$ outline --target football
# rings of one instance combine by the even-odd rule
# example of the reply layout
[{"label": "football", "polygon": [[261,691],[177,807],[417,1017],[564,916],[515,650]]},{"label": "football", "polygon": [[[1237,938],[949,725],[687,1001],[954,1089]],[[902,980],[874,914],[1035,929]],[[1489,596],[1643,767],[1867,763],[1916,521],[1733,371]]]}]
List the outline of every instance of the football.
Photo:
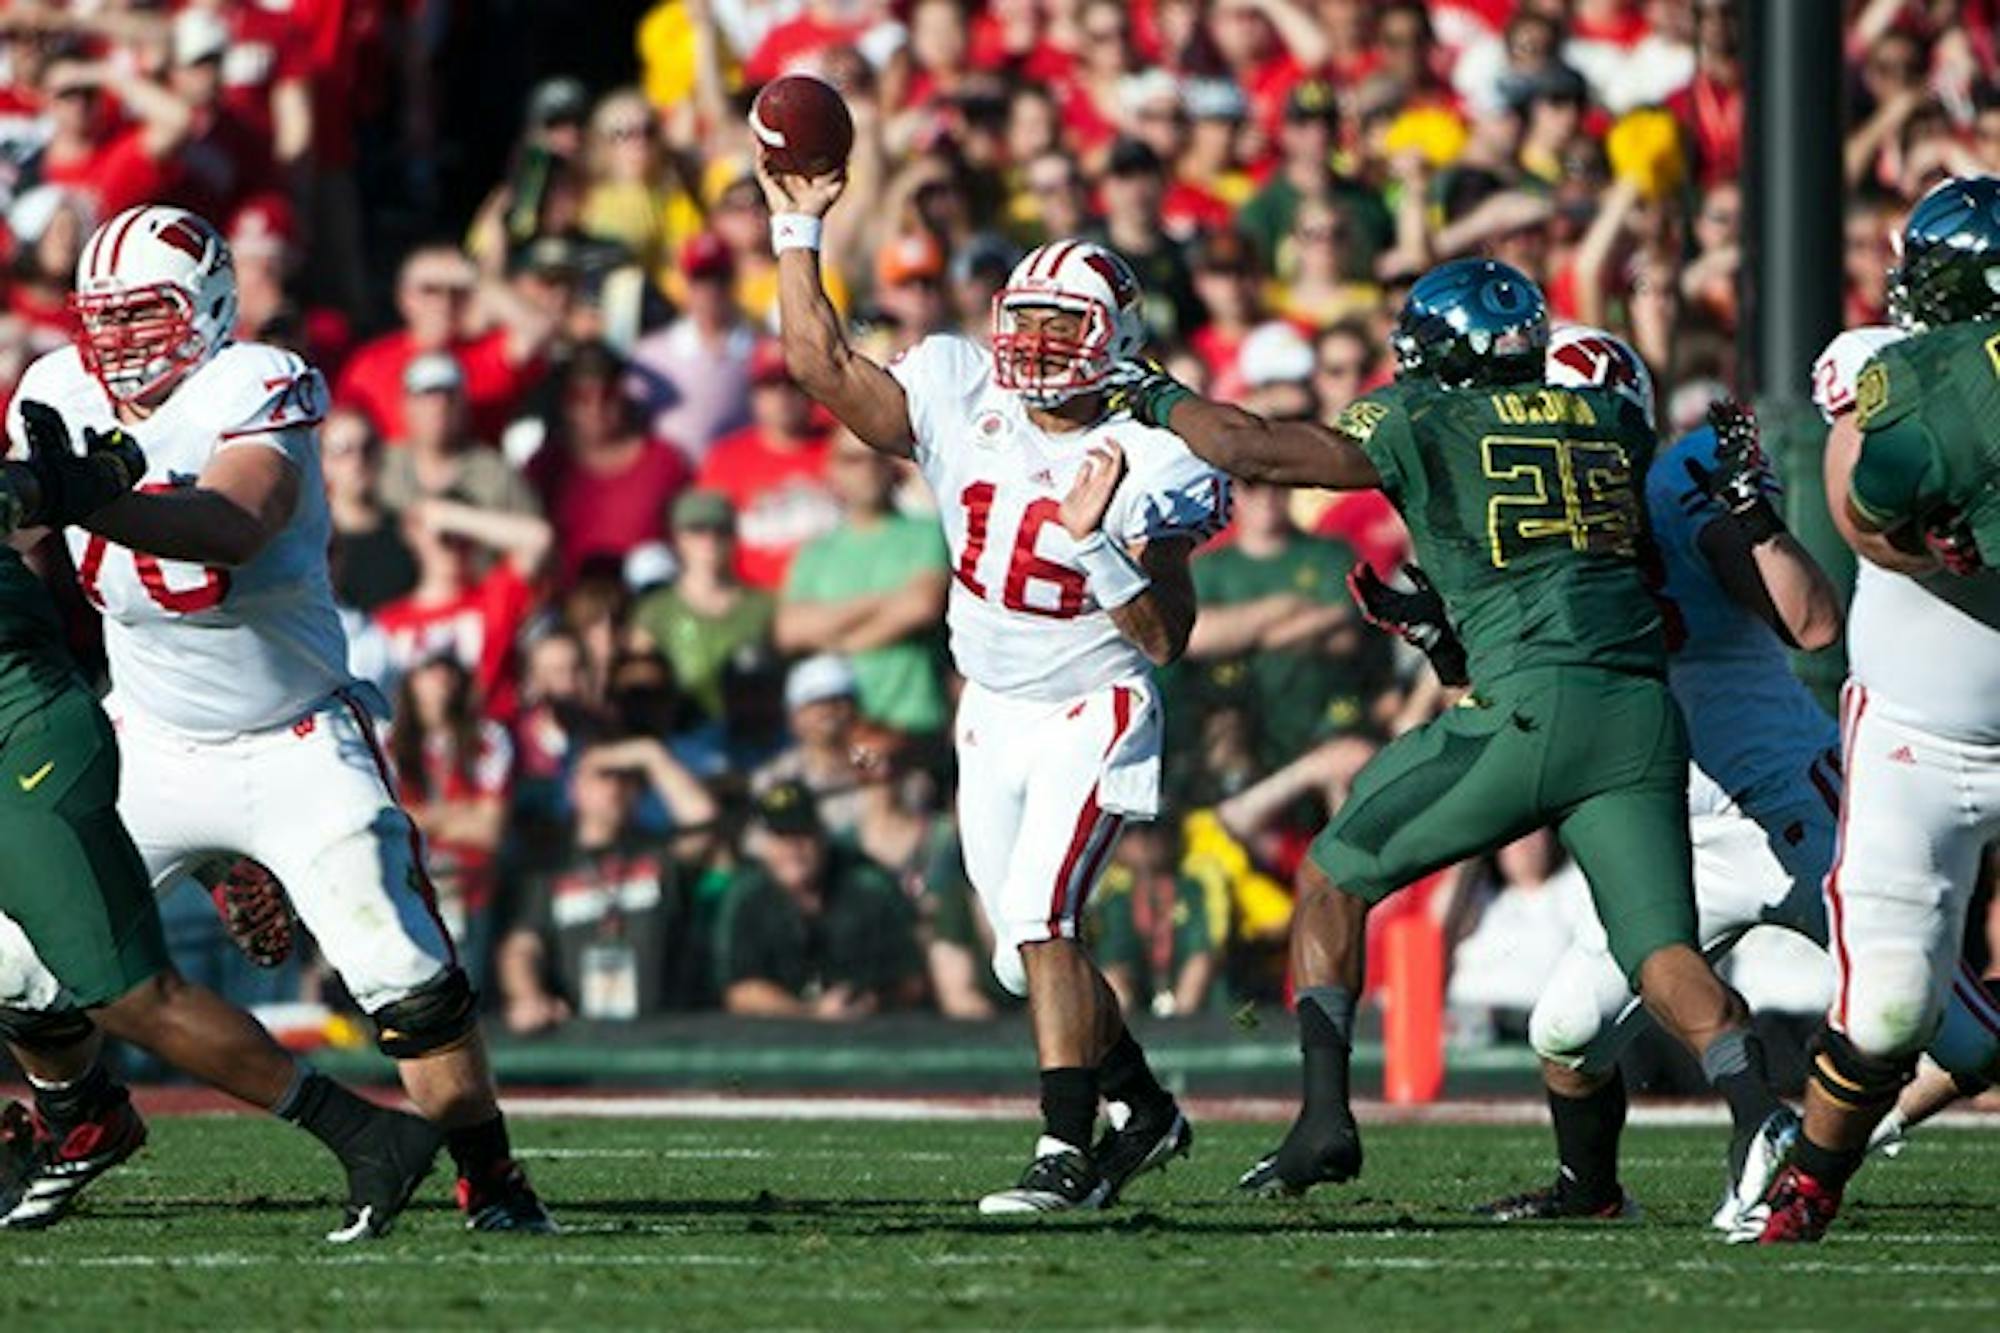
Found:
[{"label": "football", "polygon": [[772,172],[812,177],[832,172],[845,164],[854,143],[853,121],[844,100],[831,84],[809,75],[785,75],[764,86],[754,101],[748,118],[751,131],[763,149]]}]

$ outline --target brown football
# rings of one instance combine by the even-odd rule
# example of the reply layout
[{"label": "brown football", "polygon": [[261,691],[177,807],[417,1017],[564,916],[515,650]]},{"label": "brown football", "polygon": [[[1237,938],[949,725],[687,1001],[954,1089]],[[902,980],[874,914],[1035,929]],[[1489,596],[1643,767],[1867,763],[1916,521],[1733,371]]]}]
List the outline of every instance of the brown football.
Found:
[{"label": "brown football", "polygon": [[832,85],[809,75],[785,75],[764,86],[753,102],[748,122],[773,172],[813,177],[832,172],[845,164],[854,143],[853,121],[844,100]]}]

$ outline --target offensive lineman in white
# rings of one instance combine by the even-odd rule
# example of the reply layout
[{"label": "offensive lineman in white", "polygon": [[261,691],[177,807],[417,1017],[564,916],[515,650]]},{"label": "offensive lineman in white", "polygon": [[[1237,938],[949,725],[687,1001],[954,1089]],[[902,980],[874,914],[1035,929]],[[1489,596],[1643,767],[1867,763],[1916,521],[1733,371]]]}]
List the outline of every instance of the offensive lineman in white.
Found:
[{"label": "offensive lineman in white", "polygon": [[[1196,615],[1188,561],[1195,544],[1226,522],[1227,484],[1170,434],[1105,414],[1110,369],[1144,344],[1140,285],[1119,256],[1087,241],[1052,242],[1026,256],[995,300],[992,353],[961,336],[930,336],[886,369],[851,349],[820,281],[819,222],[844,189],[844,172],[809,178],[776,174],[760,162],[778,256],[782,339],[789,367],[802,387],[873,448],[916,462],[935,494],[956,571],[947,612],[954,660],[967,681],[955,723],[965,864],[996,933],[995,973],[1012,992],[1028,995],[1041,1075],[1044,1129],[1018,1186],[982,1198],[983,1214],[1031,1213],[1106,1206],[1134,1176],[1188,1150],[1192,1131],[1122,1021],[1114,995],[1077,940],[1078,918],[1124,819],[1156,816],[1161,720],[1150,669],[1180,656]],[[1110,1106],[1110,1129],[1091,1143],[1100,1093]]]},{"label": "offensive lineman in white", "polygon": [[[179,208],[139,205],[105,222],[84,246],[77,271],[74,344],[41,357],[25,372],[5,423],[12,449],[21,451],[35,432],[123,428],[143,445],[149,468],[140,487],[67,534],[84,593],[103,611],[113,690],[106,707],[119,732],[122,758],[119,810],[159,888],[215,856],[249,855],[270,868],[357,1004],[370,1014],[413,1102],[441,1128],[459,1171],[458,1200],[472,1229],[550,1232],[555,1226],[513,1160],[476,1019],[475,999],[432,903],[417,830],[399,806],[373,727],[382,701],[351,675],[325,563],[331,529],[320,470],[316,428],[328,404],[321,375],[287,350],[231,340],[237,304],[234,272],[225,242],[206,220]],[[30,400],[53,406],[62,422],[20,410]]]},{"label": "offensive lineman in white", "polygon": [[[1686,716],[1691,737],[1690,816],[1700,940],[1713,960],[1758,924],[1780,925],[1825,946],[1828,936],[1821,884],[1832,862],[1841,784],[1838,728],[1792,672],[1785,648],[1816,651],[1835,643],[1842,627],[1837,589],[1778,519],[1765,494],[1774,487],[1747,418],[1723,417],[1727,441],[1712,427],[1686,435],[1655,459],[1646,486],[1649,526],[1661,563],[1661,595],[1669,639],[1669,683]],[[1598,930],[1584,932],[1559,963],[1530,1018],[1530,1038],[1542,1059],[1562,1164],[1554,1186],[1496,1202],[1481,1210],[1500,1219],[1627,1215],[1632,1207],[1618,1184],[1617,1153],[1626,1097],[1615,1061],[1644,1015]],[[1570,325],[1552,332],[1547,377],[1553,385],[1609,387],[1631,395],[1651,416],[1653,387],[1643,362],[1624,342],[1602,330]],[[1760,1188],[1726,1194],[1712,1224],[1734,1240],[1755,1240],[1763,1222],[1739,1229],[1796,1133],[1796,1119],[1753,1147],[1770,1161],[1743,1177]],[[1983,993],[1955,999],[1946,1031],[1969,1035],[2000,1024],[2000,1012]],[[1995,1055],[1991,1033],[1985,1043],[1939,1042],[1938,1058],[1982,1069]]]}]

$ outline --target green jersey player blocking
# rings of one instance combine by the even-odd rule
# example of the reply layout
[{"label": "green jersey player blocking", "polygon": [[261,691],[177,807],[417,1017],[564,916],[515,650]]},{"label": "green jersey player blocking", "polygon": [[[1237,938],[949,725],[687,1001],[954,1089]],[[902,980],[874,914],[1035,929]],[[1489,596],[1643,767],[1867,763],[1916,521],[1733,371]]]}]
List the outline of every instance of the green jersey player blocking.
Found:
[{"label": "green jersey player blocking", "polygon": [[1738,1179],[1748,1162],[1776,1171],[1751,1145],[1783,1123],[1743,1001],[1718,980],[1697,949],[1686,804],[1687,732],[1665,684],[1665,652],[1658,611],[1639,570],[1645,525],[1638,489],[1657,443],[1639,408],[1607,390],[1550,388],[1543,377],[1548,322],[1542,293],[1520,272],[1491,260],[1464,259],[1436,267],[1415,285],[1395,331],[1398,382],[1354,402],[1333,425],[1272,421],[1204,399],[1160,373],[1133,367],[1126,396],[1137,419],[1168,426],[1209,462],[1245,478],[1348,490],[1380,487],[1395,504],[1467,650],[1471,692],[1445,715],[1393,742],[1362,771],[1349,800],[1317,838],[1299,883],[1290,951],[1304,1057],[1304,1104],[1282,1146],[1243,1176],[1245,1189],[1296,1191],[1358,1175],[1363,1153],[1349,1103],[1348,1066],[1367,911],[1403,885],[1547,824],[1585,872],[1613,956],[1662,1025],[1692,1049],[1732,1110],[1731,1184],[1751,1198],[1764,1182]]}]

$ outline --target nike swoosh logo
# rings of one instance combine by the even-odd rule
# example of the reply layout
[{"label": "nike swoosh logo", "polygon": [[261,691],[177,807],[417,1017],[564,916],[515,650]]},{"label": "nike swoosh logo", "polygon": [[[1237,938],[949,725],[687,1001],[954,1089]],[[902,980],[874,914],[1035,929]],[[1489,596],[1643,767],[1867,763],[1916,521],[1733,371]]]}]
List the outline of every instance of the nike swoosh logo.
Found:
[{"label": "nike swoosh logo", "polygon": [[18,776],[18,781],[21,791],[25,793],[34,791],[46,778],[52,771],[55,766],[54,761],[48,761],[33,773]]}]

